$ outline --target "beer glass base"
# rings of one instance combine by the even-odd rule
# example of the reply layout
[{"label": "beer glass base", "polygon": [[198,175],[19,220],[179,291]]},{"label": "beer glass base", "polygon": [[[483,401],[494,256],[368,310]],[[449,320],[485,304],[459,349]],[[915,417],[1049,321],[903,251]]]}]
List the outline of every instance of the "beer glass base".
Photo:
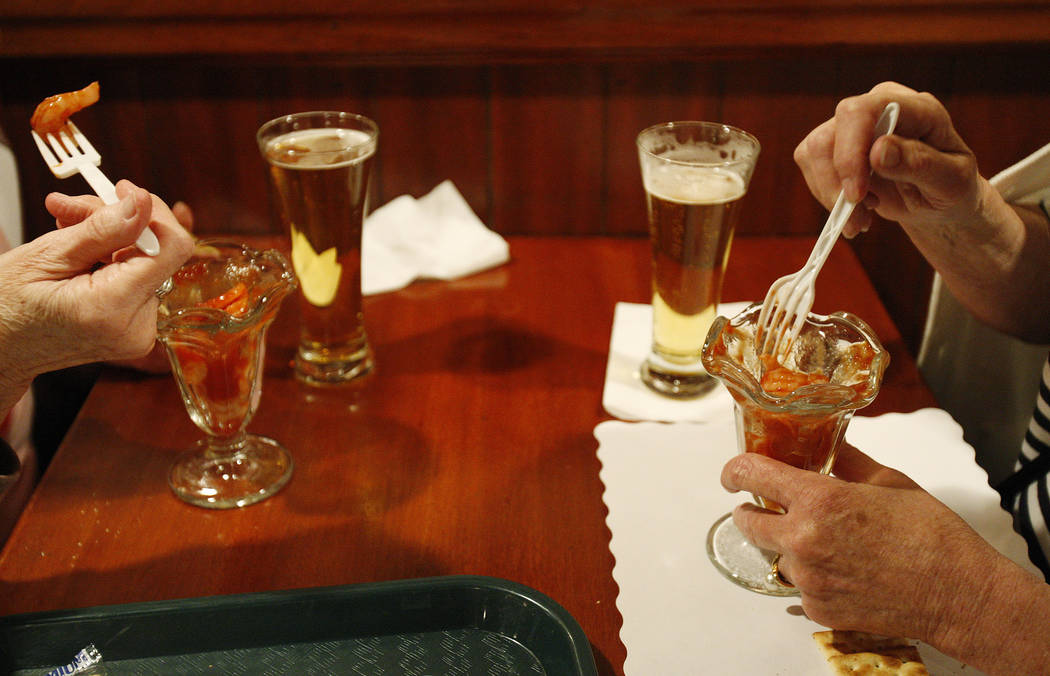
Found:
[{"label": "beer glass base", "polygon": [[334,359],[329,356],[322,360],[310,359],[300,351],[296,356],[294,369],[296,377],[299,381],[312,386],[334,386],[347,384],[368,375],[374,369],[374,360],[370,350],[365,350],[363,355],[359,352],[346,359]]},{"label": "beer glass base", "polygon": [[179,457],[169,471],[169,485],[177,497],[188,503],[211,509],[226,509],[246,506],[263,500],[279,491],[292,477],[293,463],[290,453],[279,443],[266,437],[247,434],[244,443],[231,452],[216,451],[207,439],[199,441],[193,448]]},{"label": "beer glass base", "polygon": [[709,558],[717,570],[733,583],[757,593],[772,596],[790,597],[801,595],[797,589],[779,584],[772,575],[772,565],[777,553],[752,545],[734,524],[731,513],[723,516],[710,529],[707,539],[707,550]]},{"label": "beer glass base", "polygon": [[661,370],[655,366],[647,359],[640,367],[640,375],[642,382],[655,392],[666,396],[685,399],[697,397],[706,393],[713,389],[718,382],[705,372],[701,371],[692,373],[674,373]]}]

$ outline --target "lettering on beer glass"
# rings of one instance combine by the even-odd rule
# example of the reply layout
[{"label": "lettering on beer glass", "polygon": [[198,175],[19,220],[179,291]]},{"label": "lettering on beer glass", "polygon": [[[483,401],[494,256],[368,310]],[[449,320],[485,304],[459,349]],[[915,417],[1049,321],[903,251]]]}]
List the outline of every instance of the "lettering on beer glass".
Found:
[{"label": "lettering on beer glass", "polygon": [[319,254],[313,248],[306,236],[292,222],[290,229],[292,263],[300,282],[302,292],[308,302],[317,307],[328,307],[336,297],[342,273],[342,266],[338,261],[336,248],[332,247]]}]

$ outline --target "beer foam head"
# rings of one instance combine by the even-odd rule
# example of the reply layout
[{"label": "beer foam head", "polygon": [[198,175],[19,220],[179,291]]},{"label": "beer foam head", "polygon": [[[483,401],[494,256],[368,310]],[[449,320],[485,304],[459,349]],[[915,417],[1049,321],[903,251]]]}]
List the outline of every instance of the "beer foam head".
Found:
[{"label": "beer foam head", "polygon": [[293,131],[276,137],[267,144],[266,153],[269,160],[275,164],[287,168],[295,169],[314,168],[335,168],[361,161],[374,153],[376,146],[374,137],[360,130],[340,128],[313,128]]},{"label": "beer foam head", "polygon": [[746,192],[745,182],[741,176],[735,172],[719,167],[701,167],[685,165],[661,164],[645,173],[644,181],[647,192],[668,201],[690,204],[716,204],[728,202],[738,199]]},{"label": "beer foam head", "polygon": [[760,150],[760,144],[753,136],[742,130],[720,123],[693,121],[675,121],[651,126],[641,131],[636,139],[643,175],[659,166],[717,168],[735,173],[741,179],[745,189],[752,175]]}]

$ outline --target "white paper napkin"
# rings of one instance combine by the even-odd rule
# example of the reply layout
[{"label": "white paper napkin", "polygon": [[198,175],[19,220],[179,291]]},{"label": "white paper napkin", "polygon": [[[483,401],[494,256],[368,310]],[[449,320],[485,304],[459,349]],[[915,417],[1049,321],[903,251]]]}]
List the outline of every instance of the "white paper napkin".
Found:
[{"label": "white paper napkin", "polygon": [[[701,422],[724,419],[732,411],[732,399],[724,387],[719,386],[695,399],[683,400],[670,398],[656,393],[643,383],[640,376],[640,366],[649,354],[652,335],[652,313],[650,304],[621,303],[615,306],[603,396],[603,406],[608,413],[623,420],[636,421],[646,420],[669,422]],[[718,315],[733,317],[749,305],[745,302],[720,303]]]},{"label": "white paper napkin", "polygon": [[426,278],[448,280],[466,276],[502,264],[509,260],[509,247],[504,239],[481,222],[451,181],[446,180],[422,198],[416,199],[408,195],[397,197],[376,210],[365,220],[362,240],[362,291],[366,296],[399,289],[418,279]]},{"label": "white paper napkin", "polygon": [[[615,558],[613,575],[619,587],[617,605],[623,617],[621,636],[627,650],[625,676],[692,676],[699,673],[804,676],[824,676],[828,669],[810,634],[825,629],[804,616],[797,598],[767,597],[740,588],[723,578],[706,557],[706,536],[712,523],[748,497],[727,493],[718,483],[722,466],[737,450],[733,419],[729,416],[704,424],[679,424],[603,422],[595,430],[611,535],[610,549]],[[890,414],[875,418],[854,417],[846,438],[882,463],[901,469],[967,520],[992,545],[1033,572],[1023,539],[1013,531],[1009,515],[999,507],[998,494],[988,486],[986,474],[975,463],[973,449],[962,440],[961,428],[941,409],[927,409],[909,414]],[[979,674],[922,643],[920,651],[932,674]]]}]

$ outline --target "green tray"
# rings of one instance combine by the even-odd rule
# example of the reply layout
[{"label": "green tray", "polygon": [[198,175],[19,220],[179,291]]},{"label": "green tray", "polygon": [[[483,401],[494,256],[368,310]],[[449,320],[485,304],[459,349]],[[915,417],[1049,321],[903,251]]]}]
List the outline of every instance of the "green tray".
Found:
[{"label": "green tray", "polygon": [[588,640],[573,617],[552,599],[524,585],[490,577],[454,576],[446,577],[128,604],[0,617],[0,673],[35,676],[69,663],[77,652],[91,643],[101,652],[108,676],[163,674],[265,674],[436,675],[447,674],[590,676],[597,674]]}]

